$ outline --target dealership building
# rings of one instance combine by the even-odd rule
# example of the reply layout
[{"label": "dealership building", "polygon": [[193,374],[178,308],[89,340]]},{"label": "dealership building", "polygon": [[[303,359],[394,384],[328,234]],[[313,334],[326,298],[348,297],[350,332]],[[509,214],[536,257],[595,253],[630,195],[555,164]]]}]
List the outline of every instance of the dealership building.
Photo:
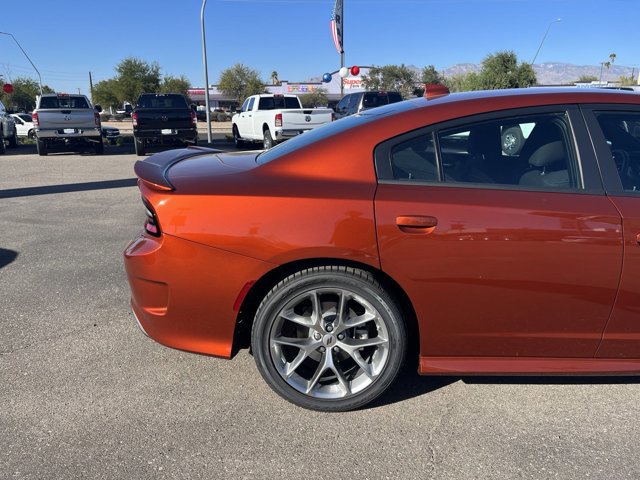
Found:
[{"label": "dealership building", "polygon": [[[333,106],[338,103],[341,97],[340,82],[341,78],[337,73],[332,75],[332,79],[329,83],[319,82],[296,82],[282,81],[277,85],[266,85],[266,92],[273,94],[289,94],[302,95],[311,93],[319,89],[323,89],[326,93],[328,100],[329,106]],[[210,108],[214,109],[231,110],[238,107],[238,103],[237,99],[231,98],[219,90],[217,85],[211,85],[208,90],[209,96]],[[362,84],[362,76],[368,74],[369,69],[362,67],[358,75],[349,75],[343,79],[343,86],[344,94],[357,92],[365,90]],[[188,89],[188,93],[193,102],[199,105],[205,105],[205,88]]]}]

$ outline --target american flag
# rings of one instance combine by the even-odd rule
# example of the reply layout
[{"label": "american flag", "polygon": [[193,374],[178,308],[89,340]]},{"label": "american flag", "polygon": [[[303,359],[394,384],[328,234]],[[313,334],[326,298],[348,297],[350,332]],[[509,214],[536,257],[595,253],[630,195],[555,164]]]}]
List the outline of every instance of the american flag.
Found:
[{"label": "american flag", "polygon": [[336,0],[330,23],[332,36],[335,47],[338,53],[340,54],[344,53],[343,46],[343,0]]}]

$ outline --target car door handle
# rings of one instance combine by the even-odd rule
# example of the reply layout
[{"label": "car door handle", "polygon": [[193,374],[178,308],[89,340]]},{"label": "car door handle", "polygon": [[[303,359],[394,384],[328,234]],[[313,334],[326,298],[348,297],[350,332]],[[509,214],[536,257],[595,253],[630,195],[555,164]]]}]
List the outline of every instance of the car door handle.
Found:
[{"label": "car door handle", "polygon": [[432,216],[398,216],[396,219],[396,223],[399,229],[405,233],[420,234],[429,234],[433,232],[438,223],[437,218]]}]

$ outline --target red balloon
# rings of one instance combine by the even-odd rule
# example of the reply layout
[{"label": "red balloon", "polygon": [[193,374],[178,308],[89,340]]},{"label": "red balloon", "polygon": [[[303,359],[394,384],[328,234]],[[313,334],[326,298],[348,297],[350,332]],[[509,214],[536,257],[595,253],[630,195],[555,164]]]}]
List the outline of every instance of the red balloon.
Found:
[{"label": "red balloon", "polygon": [[357,76],[360,72],[360,68],[357,66],[352,66],[350,70],[350,71],[353,76]]},{"label": "red balloon", "polygon": [[12,84],[4,84],[3,87],[3,92],[9,94],[13,93],[14,90]]}]

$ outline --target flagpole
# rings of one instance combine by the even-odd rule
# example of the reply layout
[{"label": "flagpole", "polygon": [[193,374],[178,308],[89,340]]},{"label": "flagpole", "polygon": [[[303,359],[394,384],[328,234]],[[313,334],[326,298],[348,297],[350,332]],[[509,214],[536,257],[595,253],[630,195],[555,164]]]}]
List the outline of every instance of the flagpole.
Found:
[{"label": "flagpole", "polygon": [[[344,66],[344,56],[345,58],[344,51],[344,0],[341,3],[341,13],[340,11],[341,19],[341,27],[342,25],[341,32],[341,66],[340,64],[341,70]],[[344,79],[345,78],[341,77],[340,84],[341,88],[340,89],[341,99],[344,95]]]}]

